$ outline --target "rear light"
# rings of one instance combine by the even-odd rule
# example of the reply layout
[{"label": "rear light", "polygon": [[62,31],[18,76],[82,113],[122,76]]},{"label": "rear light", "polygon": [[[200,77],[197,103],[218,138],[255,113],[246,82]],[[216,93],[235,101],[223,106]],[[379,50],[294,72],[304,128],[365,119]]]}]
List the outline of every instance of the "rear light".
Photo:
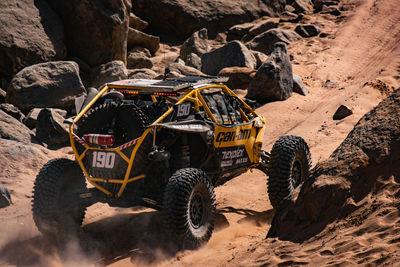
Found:
[{"label": "rear light", "polygon": [[113,145],[115,140],[114,136],[112,135],[94,134],[87,134],[82,138],[88,143],[103,146],[107,146],[109,147]]},{"label": "rear light", "polygon": [[119,92],[123,94],[141,95],[148,95],[165,96],[179,96],[179,94],[174,92],[157,92],[147,91],[129,90],[116,90]]}]

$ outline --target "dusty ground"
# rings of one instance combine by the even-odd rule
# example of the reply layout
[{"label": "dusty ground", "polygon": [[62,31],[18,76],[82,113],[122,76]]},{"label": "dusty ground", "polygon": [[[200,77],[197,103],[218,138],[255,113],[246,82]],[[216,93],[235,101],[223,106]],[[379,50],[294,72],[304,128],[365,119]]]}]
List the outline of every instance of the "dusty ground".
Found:
[{"label": "dusty ground", "polygon": [[[145,265],[176,266],[216,266],[307,265],[316,266],[327,265],[380,264],[379,259],[391,257],[393,265],[400,258],[399,247],[400,232],[389,225],[399,225],[398,208],[389,208],[380,216],[370,216],[362,224],[340,230],[340,223],[333,223],[318,235],[300,244],[276,239],[265,239],[274,213],[266,193],[266,177],[259,171],[245,174],[216,189],[218,214],[215,231],[209,243],[197,251],[177,252],[164,242],[160,213],[150,210],[113,209],[103,205],[97,205],[90,208],[84,222],[85,238],[67,245],[62,252],[56,251],[42,239],[33,224],[30,211],[30,200],[33,181],[38,169],[48,159],[65,154],[66,150],[47,153],[39,151],[31,162],[23,162],[23,153],[2,153],[0,160],[1,173],[0,180],[12,190],[14,205],[0,210],[0,266],[88,266],[96,264],[100,266],[141,266]],[[257,112],[265,116],[268,124],[264,139],[264,148],[270,150],[274,141],[282,135],[291,134],[302,136],[309,143],[314,163],[327,158],[343,140],[361,116],[383,99],[392,88],[400,87],[400,7],[395,0],[342,0],[345,11],[339,18],[328,15],[310,15],[309,22],[318,22],[323,32],[328,33],[326,38],[304,39],[290,45],[289,52],[294,56],[293,65],[294,72],[301,76],[312,92],[306,97],[295,94],[288,101],[271,103],[259,108]],[[333,114],[342,103],[353,110],[354,114],[340,121],[332,121]],[[387,192],[371,195],[363,200],[366,204],[376,201],[388,202],[395,188],[389,187]],[[159,56],[159,60],[173,59],[176,50]]]}]

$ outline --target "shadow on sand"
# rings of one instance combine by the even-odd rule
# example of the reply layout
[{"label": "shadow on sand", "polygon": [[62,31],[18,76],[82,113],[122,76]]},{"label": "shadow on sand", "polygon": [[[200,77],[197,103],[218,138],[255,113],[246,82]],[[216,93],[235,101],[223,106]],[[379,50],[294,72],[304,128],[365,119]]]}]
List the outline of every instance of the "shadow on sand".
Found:
[{"label": "shadow on sand", "polygon": [[[175,257],[180,249],[170,241],[163,227],[162,216],[161,212],[153,211],[147,211],[139,213],[116,215],[85,225],[80,233],[65,240],[59,241],[50,240],[40,236],[25,240],[12,240],[0,250],[0,263],[21,266],[54,266],[54,263],[77,262],[92,264],[99,266],[105,266],[129,257],[131,262],[139,264],[154,264]],[[229,213],[234,213],[245,215],[239,222],[251,221],[257,223],[270,223],[273,216],[273,210],[259,212],[243,209],[236,209],[232,207],[225,207],[217,211],[215,223],[215,232],[229,227],[229,223],[224,214]]]}]

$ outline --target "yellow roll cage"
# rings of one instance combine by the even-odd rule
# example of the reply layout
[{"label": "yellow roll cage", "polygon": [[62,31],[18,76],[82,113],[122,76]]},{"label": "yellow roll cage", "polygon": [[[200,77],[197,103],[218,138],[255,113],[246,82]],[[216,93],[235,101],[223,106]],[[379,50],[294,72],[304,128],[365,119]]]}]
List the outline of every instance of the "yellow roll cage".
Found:
[{"label": "yellow roll cage", "polygon": [[[103,95],[114,89],[127,89],[127,85],[120,85],[113,83],[104,86],[98,94],[90,101],[88,105],[84,107],[74,119],[72,123],[69,127],[69,136],[71,145],[77,161],[81,168],[88,182],[95,187],[109,196],[113,196],[113,194],[102,186],[98,184],[99,182],[121,184],[119,191],[115,196],[120,197],[124,191],[128,183],[146,178],[146,174],[143,174],[130,178],[130,173],[132,168],[136,153],[144,140],[151,131],[156,131],[157,125],[162,122],[173,111],[173,107],[169,108],[165,113],[150,125],[138,139],[129,158],[122,152],[120,147],[110,148],[102,148],[102,151],[109,151],[116,152],[124,160],[129,164],[123,179],[107,179],[92,177],[86,169],[82,161],[88,150],[98,150],[99,148],[90,146],[89,144],[81,143],[85,148],[83,152],[79,154],[76,148],[75,138],[78,138],[74,132],[74,127],[82,117],[93,105]],[[184,97],[177,101],[174,105],[177,105],[189,101],[193,103],[195,111],[200,111],[200,107],[203,107],[212,122],[217,123],[215,118],[200,92],[207,89],[217,88],[221,89],[229,95],[237,97],[235,93],[226,86],[221,84],[210,84],[194,88],[190,88],[179,90],[178,93],[187,93]],[[238,98],[242,103],[244,108],[253,115],[261,119],[263,124],[265,122],[263,118],[258,116],[248,104]],[[248,122],[250,121],[248,117],[241,107],[239,111],[242,117]],[[127,90],[136,90],[140,91],[145,89],[142,87],[129,86]],[[154,95],[151,95],[153,102],[157,101]],[[262,135],[257,137],[257,139],[261,139]],[[261,163],[255,163],[253,167]],[[257,140],[259,142],[260,144],[261,140]]]}]

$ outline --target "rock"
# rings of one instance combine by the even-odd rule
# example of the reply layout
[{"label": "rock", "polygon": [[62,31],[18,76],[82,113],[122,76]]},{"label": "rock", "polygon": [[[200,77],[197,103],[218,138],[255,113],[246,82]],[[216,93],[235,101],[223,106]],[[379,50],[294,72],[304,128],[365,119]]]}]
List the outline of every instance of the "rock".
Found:
[{"label": "rock", "polygon": [[294,9],[293,13],[301,13],[305,14],[310,13],[313,7],[312,5],[312,1],[308,0],[292,0],[290,4]]},{"label": "rock", "polygon": [[194,5],[192,0],[135,0],[133,7],[133,11],[135,14],[149,22],[149,28],[150,32],[167,33],[174,36],[186,38],[196,31],[202,28],[206,28],[210,30],[209,34],[214,37],[218,32],[222,32],[239,23],[249,22],[254,20],[263,16],[274,16],[283,11],[286,3],[285,0],[264,1],[254,0],[243,1],[241,0],[227,0],[223,1],[207,0],[197,1]]},{"label": "rock", "polygon": [[304,24],[296,26],[295,31],[296,32],[301,36],[305,38],[317,36],[321,31],[320,28],[314,25],[310,24]]},{"label": "rock", "polygon": [[290,5],[286,5],[285,8],[285,12],[295,13],[294,12],[296,11],[294,7]]},{"label": "rock", "polygon": [[143,31],[148,26],[148,22],[145,21],[135,15],[136,14],[130,13],[129,16],[129,27],[130,27],[139,31]]},{"label": "rock", "polygon": [[[175,77],[188,76],[194,76],[198,75],[202,76],[206,75],[204,73],[192,67],[190,67],[180,63],[171,63],[165,70],[165,74],[168,76],[166,77],[172,78],[175,76],[172,76],[177,74],[179,75]],[[168,74],[173,73],[170,75]]]},{"label": "rock", "polygon": [[91,82],[90,78],[91,68],[86,62],[81,59],[76,57],[73,57],[68,59],[68,60],[73,61],[77,63],[79,67],[79,74],[83,84],[86,87],[90,87]]},{"label": "rock", "polygon": [[36,125],[36,137],[43,142],[47,144],[51,147],[61,146],[68,145],[69,141],[68,127],[63,123],[64,119],[60,114],[51,109],[42,109],[39,113],[37,118]]},{"label": "rock", "polygon": [[281,42],[275,43],[274,49],[268,59],[258,70],[255,76],[250,82],[246,98],[256,100],[261,103],[264,103],[268,101],[284,100],[290,97],[292,93],[293,83],[292,67],[290,61],[289,55],[287,54],[286,45]]},{"label": "rock", "polygon": [[151,54],[149,50],[145,48],[139,47],[137,47],[133,49],[128,53],[127,66],[128,69],[134,69],[147,68],[151,69],[153,66],[153,64],[150,58]]},{"label": "rock", "polygon": [[317,12],[321,11],[324,5],[327,6],[335,5],[339,4],[340,0],[314,0],[314,11]]},{"label": "rock", "polygon": [[249,31],[249,34],[253,36],[256,36],[269,30],[275,28],[277,28],[279,24],[276,20],[272,19],[268,19],[270,20],[263,21],[254,25]]},{"label": "rock", "polygon": [[180,58],[182,58],[185,62],[187,57],[187,56],[192,53],[196,54],[200,57],[205,53],[209,52],[209,46],[207,41],[208,37],[207,29],[204,28],[198,31],[197,31],[190,36],[182,45],[180,51]]},{"label": "rock", "polygon": [[328,88],[330,89],[339,87],[339,83],[335,81],[329,80],[329,79],[325,81],[322,85],[323,87]]},{"label": "rock", "polygon": [[201,58],[202,64],[202,72],[211,75],[217,75],[222,68],[238,66],[239,67],[255,68],[256,64],[256,60],[251,52],[240,42],[235,40],[230,42],[223,46],[210,52],[203,54]]},{"label": "rock", "polygon": [[13,117],[19,121],[21,122],[24,120],[25,116],[19,109],[11,104],[5,103],[1,104],[0,105],[0,110],[4,111],[4,112]]},{"label": "rock", "polygon": [[353,114],[353,111],[347,107],[343,105],[341,105],[337,110],[333,116],[333,120],[340,120]]},{"label": "rock", "polygon": [[256,51],[252,51],[253,54],[256,60],[256,69],[258,69],[268,58],[268,56],[263,53]]},{"label": "rock", "polygon": [[0,103],[5,103],[6,97],[6,92],[2,89],[0,87]]},{"label": "rock", "polygon": [[230,28],[229,28],[227,36],[227,41],[237,40],[241,40],[243,36],[245,36],[249,31],[255,24],[253,23],[245,23],[243,24],[235,25]]},{"label": "rock", "polygon": [[25,67],[46,61],[63,60],[66,56],[67,51],[64,42],[64,32],[63,25],[59,17],[50,7],[45,0],[39,0],[35,1],[29,0],[9,0],[7,1],[0,1],[0,23],[1,27],[0,34],[0,73],[1,73],[11,78],[16,73]]},{"label": "rock", "polygon": [[5,139],[13,140],[21,142],[27,144],[31,143],[31,135],[34,133],[22,123],[16,119],[4,112],[4,111],[0,110],[0,138]]},{"label": "rock", "polygon": [[247,42],[251,40],[256,36],[269,30],[275,28],[277,28],[279,24],[277,20],[275,19],[270,19],[266,21],[262,21],[254,25],[244,37],[243,35],[242,42]]},{"label": "rock", "polygon": [[299,76],[295,74],[293,74],[293,92],[295,92],[301,95],[305,96],[309,94],[309,89],[304,84]]},{"label": "rock", "polygon": [[304,18],[304,14],[301,13],[299,14],[295,17],[282,17],[279,19],[279,23],[283,23],[287,22],[292,23],[298,23]]},{"label": "rock", "polygon": [[12,204],[11,197],[9,190],[6,187],[0,186],[0,208],[3,208],[8,206]]},{"label": "rock", "polygon": [[61,16],[64,26],[67,47],[69,55],[77,57],[85,61],[92,67],[97,66],[115,60],[120,60],[126,63],[127,51],[127,38],[128,34],[130,6],[124,3],[128,1],[120,0],[86,1],[76,0],[60,0],[58,1],[48,1],[57,13]]},{"label": "rock", "polygon": [[132,70],[128,70],[128,78],[131,79],[154,79],[159,76],[157,73],[150,69],[136,69]]},{"label": "rock", "polygon": [[201,59],[197,54],[191,53],[186,57],[185,64],[186,65],[195,68],[199,70],[201,70],[202,62],[201,64]]},{"label": "rock", "polygon": [[[33,108],[24,119],[23,122],[29,129],[32,129],[36,128],[36,124],[37,118],[39,114],[42,109],[40,108]],[[57,113],[62,117],[65,119],[67,116],[67,111],[65,110],[53,108],[52,107],[51,111]]]},{"label": "rock", "polygon": [[225,84],[231,89],[247,89],[251,80],[253,79],[257,71],[258,70],[248,68],[240,67],[229,67],[221,70],[218,74],[218,76],[219,76],[229,77],[229,81]]},{"label": "rock", "polygon": [[30,109],[34,108],[55,107],[68,110],[74,108],[74,98],[83,94],[85,90],[79,76],[79,69],[77,63],[70,61],[60,61],[56,62],[48,62],[35,65],[25,68],[15,75],[8,87],[6,101],[17,107],[23,112],[27,113]]},{"label": "rock", "polygon": [[261,52],[265,54],[270,54],[273,50],[275,43],[280,42],[287,44],[302,39],[296,32],[290,30],[276,29],[271,29],[255,37],[245,45],[251,50],[255,50]]},{"label": "rock", "polygon": [[338,8],[334,7],[328,7],[324,5],[322,9],[321,14],[330,14],[336,16],[340,16],[341,14],[341,12]]},{"label": "rock", "polygon": [[147,34],[132,28],[129,28],[128,41],[128,47],[129,49],[133,47],[138,46],[144,47],[150,50],[150,52],[154,55],[159,48],[160,46],[160,39],[159,37]]},{"label": "rock", "polygon": [[[377,212],[376,208],[383,207],[388,208],[386,198],[382,199],[378,196],[386,196],[391,197],[390,203],[394,203],[393,210],[397,209],[398,204],[397,200],[398,184],[400,173],[398,166],[400,158],[400,120],[392,114],[400,114],[400,89],[397,89],[394,93],[362,117],[340,145],[330,156],[327,160],[318,163],[312,171],[312,176],[303,185],[296,201],[279,211],[280,218],[274,218],[271,226],[272,232],[267,235],[271,237],[279,237],[279,239],[300,242],[310,239],[332,222],[341,223],[353,218],[365,220],[367,216],[372,215],[375,221]],[[348,217],[356,209],[359,216]],[[362,201],[367,197],[367,201]]]},{"label": "rock", "polygon": [[116,60],[118,61],[114,61],[103,64],[93,69],[91,74],[92,86],[98,88],[98,89],[107,83],[108,83],[119,80],[127,79],[128,72],[126,67],[124,63],[121,61]]}]

